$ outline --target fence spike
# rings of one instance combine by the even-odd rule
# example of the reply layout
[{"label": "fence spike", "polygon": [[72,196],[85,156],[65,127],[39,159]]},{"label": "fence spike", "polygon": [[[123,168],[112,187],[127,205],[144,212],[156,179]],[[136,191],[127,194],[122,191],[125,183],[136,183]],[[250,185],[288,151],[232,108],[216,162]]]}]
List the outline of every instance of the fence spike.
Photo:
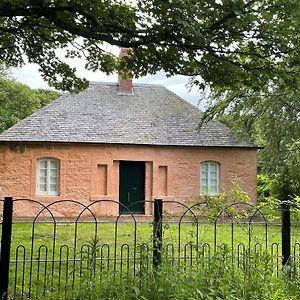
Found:
[{"label": "fence spike", "polygon": [[1,246],[0,269],[0,299],[5,300],[8,298],[8,291],[9,275],[10,253],[12,225],[13,202],[12,197],[5,197],[4,201],[3,214],[2,231]]},{"label": "fence spike", "polygon": [[162,252],[161,254],[162,246],[162,219],[163,203],[162,199],[155,199],[154,202],[154,212],[153,233],[153,267],[156,268],[161,264]]},{"label": "fence spike", "polygon": [[290,205],[288,201],[284,201],[281,203],[282,211],[282,266],[284,267],[288,267],[290,266],[291,248],[291,230],[290,209]]}]

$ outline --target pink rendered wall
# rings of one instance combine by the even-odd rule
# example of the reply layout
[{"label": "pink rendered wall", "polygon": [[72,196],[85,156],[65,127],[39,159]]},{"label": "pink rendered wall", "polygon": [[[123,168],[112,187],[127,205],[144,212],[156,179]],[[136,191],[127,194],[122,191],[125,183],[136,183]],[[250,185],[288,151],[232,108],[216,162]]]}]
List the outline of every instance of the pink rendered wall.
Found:
[{"label": "pink rendered wall", "polygon": [[[200,163],[204,161],[215,161],[220,163],[220,191],[230,190],[234,177],[238,178],[243,188],[251,197],[254,202],[256,198],[256,149],[240,148],[226,148],[174,147],[110,145],[70,144],[51,144],[21,144],[12,146],[0,144],[0,197],[9,196],[16,198],[29,198],[39,200],[46,204],[60,199],[74,199],[88,204],[97,199],[109,199],[118,201],[119,193],[119,161],[123,160],[134,161],[145,161],[146,166],[145,195],[146,200],[151,200],[155,198],[162,198],[166,200],[177,200],[182,201],[192,199],[199,194],[200,186]],[[36,161],[43,157],[52,157],[60,160],[60,196],[36,196]],[[99,206],[98,213],[104,215],[118,215],[118,206],[103,203]],[[58,212],[64,217],[71,214],[69,207],[61,207]],[[146,215],[151,213],[151,206],[146,203]],[[26,215],[24,210],[16,213]]]}]

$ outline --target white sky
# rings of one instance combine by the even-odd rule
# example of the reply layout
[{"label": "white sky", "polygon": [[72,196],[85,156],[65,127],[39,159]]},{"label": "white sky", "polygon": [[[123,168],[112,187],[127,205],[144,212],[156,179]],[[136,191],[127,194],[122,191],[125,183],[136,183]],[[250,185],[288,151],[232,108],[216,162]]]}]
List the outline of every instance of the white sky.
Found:
[{"label": "white sky", "polygon": [[[163,72],[160,72],[155,75],[151,75],[138,79],[134,79],[134,82],[138,83],[157,84],[161,84],[173,92],[194,105],[198,106],[200,95],[196,88],[193,88],[190,92],[190,90],[186,85],[188,81],[188,77],[179,75],[167,78]],[[14,68],[11,70],[12,76],[18,81],[26,84],[33,88],[49,88],[46,82],[44,82],[38,71],[38,66],[33,64],[28,64],[23,67],[18,69]],[[72,66],[76,68],[78,76],[83,77],[90,81],[117,82],[117,74],[112,75],[108,76],[105,73],[88,71],[84,67],[84,61],[80,59],[65,59],[62,52],[60,54],[61,58]],[[112,48],[112,46],[108,46],[106,50],[110,51],[116,55],[120,52],[119,48]],[[201,109],[203,109],[203,104],[200,105]]]},{"label": "white sky", "polygon": [[[198,105],[201,96],[198,90],[195,87],[191,90],[186,86],[188,82],[188,77],[179,75],[167,78],[163,72],[160,72],[155,75],[151,75],[132,80],[137,83],[158,84],[163,85],[176,94],[194,105],[199,107],[203,110],[205,104]],[[83,77],[90,81],[117,82],[118,75],[116,74],[108,76],[100,71],[96,72],[88,71],[84,68],[85,63],[84,59],[65,59],[65,50],[59,49],[55,52],[60,58],[71,66],[76,68],[78,76]],[[33,88],[50,88],[40,75],[38,69],[38,65],[28,64],[23,67],[18,69],[12,69],[12,75],[16,80],[26,84]],[[104,50],[112,53],[118,55],[120,51],[119,47],[114,46],[104,43],[102,46]]]}]

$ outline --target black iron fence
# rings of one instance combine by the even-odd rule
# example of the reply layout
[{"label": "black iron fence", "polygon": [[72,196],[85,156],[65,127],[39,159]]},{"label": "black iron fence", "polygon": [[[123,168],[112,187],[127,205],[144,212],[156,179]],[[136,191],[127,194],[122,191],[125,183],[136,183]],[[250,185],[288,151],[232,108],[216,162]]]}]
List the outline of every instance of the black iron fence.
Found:
[{"label": "black iron fence", "polygon": [[[63,200],[46,205],[35,200],[23,199],[13,199],[8,197],[0,201],[3,207],[2,222],[0,273],[0,294],[4,300],[20,298],[40,299],[47,296],[57,299],[72,299],[77,287],[108,281],[143,284],[149,280],[149,275],[162,266],[169,266],[178,270],[192,269],[196,272],[201,268],[209,267],[210,260],[226,253],[233,265],[240,268],[245,268],[249,259],[268,253],[273,261],[275,274],[284,264],[297,273],[300,268],[300,244],[298,240],[298,223],[296,217],[291,224],[289,203],[283,202],[281,212],[264,210],[245,203],[234,203],[219,211],[205,202],[195,203],[189,206],[179,202],[159,200],[145,201],[154,208],[150,216],[141,216],[132,214],[129,207],[121,210],[127,212],[114,216],[101,216],[104,207],[119,206],[118,202],[111,200],[94,201],[87,205],[73,200]],[[26,218],[14,217],[13,211],[23,212]],[[68,211],[68,217],[63,217],[63,211]],[[280,219],[273,218],[277,214],[282,214]]]}]

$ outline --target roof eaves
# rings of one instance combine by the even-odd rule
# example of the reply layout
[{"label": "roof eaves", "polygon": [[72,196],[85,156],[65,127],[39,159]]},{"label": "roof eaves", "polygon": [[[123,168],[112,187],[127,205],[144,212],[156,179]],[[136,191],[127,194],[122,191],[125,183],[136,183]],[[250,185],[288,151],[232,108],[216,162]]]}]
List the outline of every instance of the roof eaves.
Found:
[{"label": "roof eaves", "polygon": [[178,144],[171,144],[165,143],[167,144],[157,143],[121,143],[103,142],[73,141],[62,140],[60,141],[47,141],[35,140],[37,141],[31,140],[32,141],[24,140],[0,140],[3,143],[8,143],[6,144],[15,143],[44,143],[65,144],[79,144],[84,145],[82,144],[103,145],[116,145],[137,146],[145,146],[166,147],[182,147],[187,148],[185,147],[194,148],[237,148],[258,149],[262,149],[265,147],[250,144],[248,145],[208,145]]}]

